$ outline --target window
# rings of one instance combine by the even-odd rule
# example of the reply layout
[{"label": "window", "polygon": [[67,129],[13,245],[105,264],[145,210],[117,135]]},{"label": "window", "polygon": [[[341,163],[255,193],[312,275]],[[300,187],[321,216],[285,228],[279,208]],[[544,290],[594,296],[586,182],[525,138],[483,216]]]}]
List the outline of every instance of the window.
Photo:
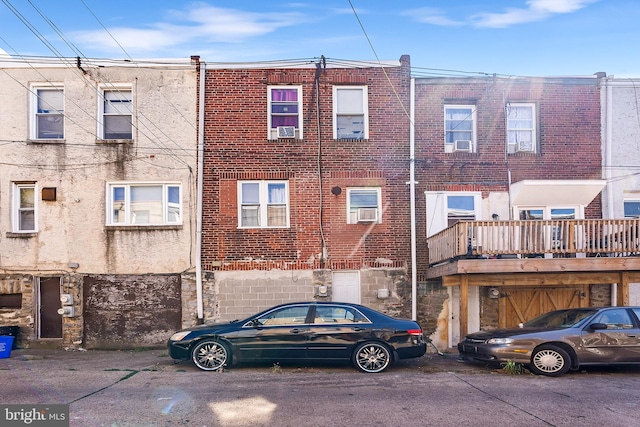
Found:
[{"label": "window", "polygon": [[[259,323],[266,326],[281,325],[286,325],[305,324],[309,307],[307,306],[289,306],[281,308],[269,312],[256,319]],[[251,323],[243,325],[246,327],[253,326]]]},{"label": "window", "polygon": [[607,329],[630,329],[634,326],[632,321],[626,309],[622,308],[617,309],[612,309],[604,311],[598,316],[595,318],[593,323],[603,323],[607,325]]},{"label": "window", "polygon": [[472,105],[448,105],[444,107],[445,117],[445,152],[449,153],[454,152],[476,152],[475,144],[476,122],[476,107]]},{"label": "window", "polygon": [[36,188],[35,183],[26,183],[22,184],[14,184],[13,193],[14,197],[13,224],[13,232],[33,232],[37,231],[36,226],[37,222],[36,197]]},{"label": "window", "polygon": [[347,202],[348,200],[347,212],[348,216],[347,221],[349,224],[362,223],[382,223],[381,212],[381,192],[380,188],[349,188],[347,191]]},{"label": "window", "polygon": [[640,200],[626,199],[628,200],[624,200],[624,218],[640,218]]},{"label": "window", "polygon": [[288,181],[238,181],[239,228],[280,228],[289,226],[289,206]]},{"label": "window", "polygon": [[365,317],[362,313],[354,308],[345,306],[325,306],[317,305],[314,323],[327,324],[337,324],[364,323],[370,323],[369,319]]},{"label": "window", "polygon": [[522,152],[536,152],[536,123],[535,104],[527,103],[528,104],[509,103],[506,108],[507,124],[507,140],[509,153]]},{"label": "window", "polygon": [[179,184],[172,184],[138,183],[134,184],[116,183],[108,184],[107,225],[170,225],[182,223],[181,200],[181,188]]},{"label": "window", "polygon": [[302,90],[301,86],[270,86],[268,89],[268,108],[269,116],[268,120],[269,134],[268,139],[289,138],[297,138],[301,139],[303,137],[302,126]]},{"label": "window", "polygon": [[125,87],[117,89],[112,89],[104,90],[101,99],[100,112],[102,119],[99,124],[100,128],[99,133],[102,139],[132,139],[132,116],[133,112],[132,101],[132,93],[130,89]]},{"label": "window", "polygon": [[462,220],[468,220],[472,221],[475,220],[475,197],[472,195],[451,195],[447,197],[447,217],[448,227]]},{"label": "window", "polygon": [[435,192],[430,191],[425,192],[426,204],[426,220],[427,238],[462,220],[482,220],[482,198],[480,192]]},{"label": "window", "polygon": [[33,116],[31,127],[31,139],[35,140],[42,139],[50,140],[55,139],[59,140],[64,138],[64,92],[62,87],[49,86],[45,87],[33,87],[31,91],[32,96],[31,100]]},{"label": "window", "polygon": [[14,294],[0,294],[0,309],[22,309],[22,293],[16,293]]},{"label": "window", "polygon": [[368,90],[366,86],[333,86],[333,127],[334,139],[369,139],[368,122]]}]

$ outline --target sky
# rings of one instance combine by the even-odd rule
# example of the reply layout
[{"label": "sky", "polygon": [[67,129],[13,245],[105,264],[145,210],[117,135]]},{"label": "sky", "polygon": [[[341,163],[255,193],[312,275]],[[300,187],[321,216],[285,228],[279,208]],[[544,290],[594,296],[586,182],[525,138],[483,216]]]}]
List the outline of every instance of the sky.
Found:
[{"label": "sky", "polygon": [[412,73],[417,76],[496,74],[510,76],[588,76],[600,71],[621,78],[640,77],[640,58],[638,46],[640,39],[640,0],[303,0],[292,2],[273,0],[210,0],[198,1],[160,0],[0,0],[0,52],[14,56],[77,57],[117,59],[184,58],[199,55],[204,62],[246,62],[321,58],[375,61],[397,60],[406,53],[411,59]]}]

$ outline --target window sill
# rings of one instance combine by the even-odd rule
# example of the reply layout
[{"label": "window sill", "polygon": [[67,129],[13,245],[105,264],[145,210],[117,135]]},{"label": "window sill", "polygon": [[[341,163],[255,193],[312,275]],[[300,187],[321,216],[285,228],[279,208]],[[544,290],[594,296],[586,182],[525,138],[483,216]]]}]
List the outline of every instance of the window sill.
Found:
[{"label": "window sill", "polygon": [[132,139],[96,139],[96,144],[123,144],[131,144],[135,141]]},{"label": "window sill", "polygon": [[8,238],[29,238],[36,237],[38,233],[36,232],[7,232],[5,236]]},{"label": "window sill", "polygon": [[27,144],[39,145],[40,144],[51,144],[55,145],[60,144],[65,144],[67,140],[63,139],[27,139]]},{"label": "window sill", "polygon": [[181,230],[184,226],[181,224],[177,224],[175,225],[105,225],[107,230],[122,231],[146,231],[169,230]]},{"label": "window sill", "polygon": [[531,157],[536,156],[539,154],[537,152],[531,151],[518,151],[514,152],[508,153],[509,156],[518,157]]}]

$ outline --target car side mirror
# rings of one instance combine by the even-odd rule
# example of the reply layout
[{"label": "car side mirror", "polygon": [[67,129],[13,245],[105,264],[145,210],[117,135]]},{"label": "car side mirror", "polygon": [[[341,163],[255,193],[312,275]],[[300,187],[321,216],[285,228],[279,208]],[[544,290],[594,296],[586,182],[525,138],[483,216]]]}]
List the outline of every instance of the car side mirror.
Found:
[{"label": "car side mirror", "polygon": [[593,323],[589,325],[589,329],[594,330],[606,330],[607,328],[607,324],[603,323]]}]

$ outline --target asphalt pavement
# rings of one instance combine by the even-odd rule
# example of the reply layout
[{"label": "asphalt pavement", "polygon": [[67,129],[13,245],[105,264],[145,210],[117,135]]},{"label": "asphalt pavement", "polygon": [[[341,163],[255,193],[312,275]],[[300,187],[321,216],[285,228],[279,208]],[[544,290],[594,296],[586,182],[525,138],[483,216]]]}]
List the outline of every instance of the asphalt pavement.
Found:
[{"label": "asphalt pavement", "polygon": [[[36,371],[40,370],[59,371],[90,371],[101,372],[130,370],[135,371],[200,371],[189,361],[175,361],[169,357],[166,348],[149,348],[130,350],[87,350],[80,348],[69,348],[65,349],[13,349],[9,358],[0,359],[0,371]],[[471,362],[460,362],[457,350],[450,349],[437,352],[430,348],[423,357],[398,361],[390,367],[387,371],[404,370],[416,370],[424,373],[437,372],[490,372],[493,367]],[[299,363],[277,364],[277,369],[285,371],[290,370],[298,371],[307,369],[312,370],[324,369],[333,370],[356,370],[348,364]],[[263,365],[235,365],[225,369],[241,369],[247,371],[273,370],[275,365],[270,363]]]},{"label": "asphalt pavement", "polygon": [[517,426],[635,425],[640,414],[640,405],[631,391],[640,389],[640,368],[569,373],[560,379],[531,375],[508,375],[499,368],[458,361],[458,353],[452,349],[439,354],[432,350],[420,358],[399,361],[380,374],[364,374],[348,364],[272,364],[228,367],[220,373],[201,371],[188,361],[174,362],[163,347],[134,350],[105,351],[74,349],[14,349],[9,358],[0,359],[0,404],[63,405],[68,407],[68,427],[173,427],[177,426],[230,427],[323,427],[329,425],[392,425],[399,427],[464,425],[506,427]]}]

